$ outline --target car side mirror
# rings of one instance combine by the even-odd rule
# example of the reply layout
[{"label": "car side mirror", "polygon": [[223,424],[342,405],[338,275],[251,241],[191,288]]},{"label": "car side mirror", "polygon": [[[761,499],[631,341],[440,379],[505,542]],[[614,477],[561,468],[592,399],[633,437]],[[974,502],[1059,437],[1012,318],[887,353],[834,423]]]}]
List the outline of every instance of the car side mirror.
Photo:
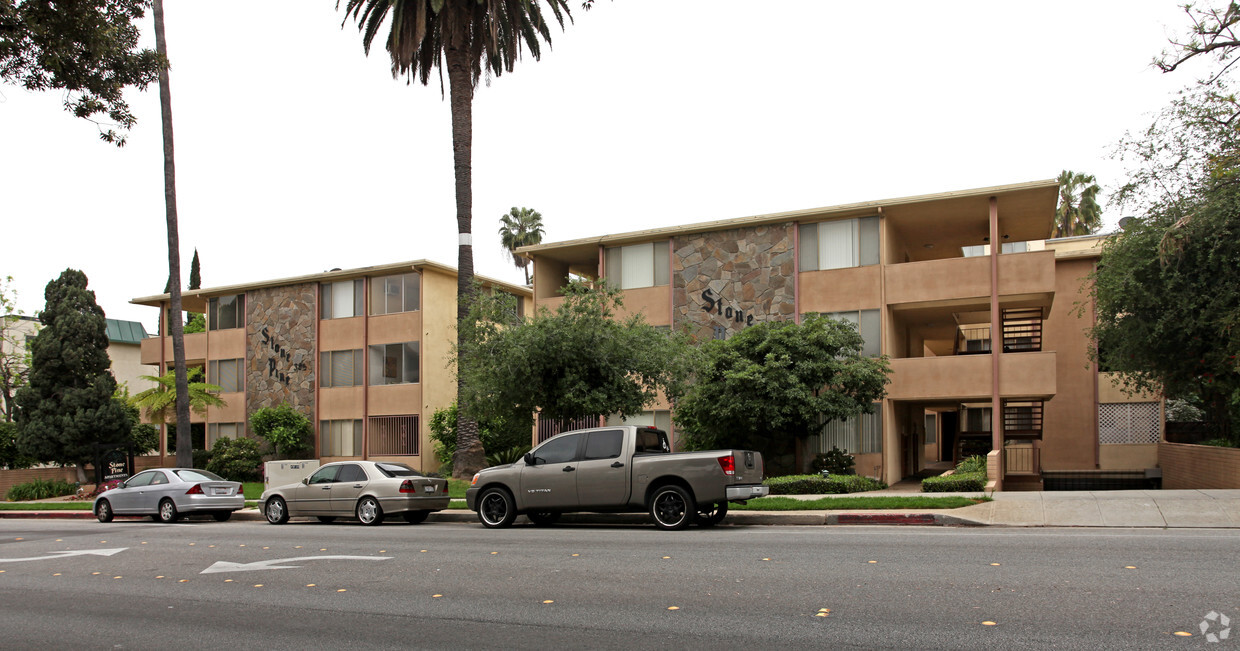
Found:
[{"label": "car side mirror", "polygon": [[532,452],[527,452],[523,457],[525,464],[531,466],[536,465],[535,458],[532,454]]},{"label": "car side mirror", "polygon": [[309,484],[310,477],[304,477],[301,481],[302,484],[307,485]]}]

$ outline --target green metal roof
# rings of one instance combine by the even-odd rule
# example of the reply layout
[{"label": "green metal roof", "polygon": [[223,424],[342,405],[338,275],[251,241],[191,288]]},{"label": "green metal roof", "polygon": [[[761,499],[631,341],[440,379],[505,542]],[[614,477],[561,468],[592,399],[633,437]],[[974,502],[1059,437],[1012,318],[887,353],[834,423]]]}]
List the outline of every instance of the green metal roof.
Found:
[{"label": "green metal roof", "polygon": [[106,321],[106,332],[110,342],[136,344],[149,336],[140,322],[118,320],[109,318]]}]

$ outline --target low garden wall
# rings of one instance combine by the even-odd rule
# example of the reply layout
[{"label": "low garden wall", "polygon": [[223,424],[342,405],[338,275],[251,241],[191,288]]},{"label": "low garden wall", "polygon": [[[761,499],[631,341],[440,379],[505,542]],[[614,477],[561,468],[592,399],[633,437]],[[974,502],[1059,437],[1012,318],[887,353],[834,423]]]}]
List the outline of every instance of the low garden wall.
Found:
[{"label": "low garden wall", "polygon": [[[13,470],[0,470],[0,500],[2,500],[12,486],[30,482],[36,479],[53,480],[62,480],[74,484],[77,480],[76,467],[50,467]],[[160,467],[161,458],[157,456],[141,456],[134,459],[135,473],[149,468]],[[87,478],[86,484],[89,488],[94,486],[94,471],[93,466],[87,466],[85,473]],[[175,465],[175,459],[170,457],[168,461],[168,465]]]},{"label": "low garden wall", "polygon": [[1240,489],[1240,448],[1227,448],[1211,446],[1175,443],[1160,443],[1158,447],[1158,462],[1162,472],[1162,489]]}]

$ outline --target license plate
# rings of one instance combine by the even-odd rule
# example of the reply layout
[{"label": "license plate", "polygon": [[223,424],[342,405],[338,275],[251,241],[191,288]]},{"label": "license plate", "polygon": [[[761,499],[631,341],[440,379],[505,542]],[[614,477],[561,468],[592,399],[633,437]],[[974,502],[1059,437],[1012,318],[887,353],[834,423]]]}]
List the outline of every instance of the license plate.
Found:
[{"label": "license plate", "polygon": [[424,485],[423,489],[425,493],[432,493],[432,494],[437,492],[436,486],[432,485]]},{"label": "license plate", "polygon": [[227,495],[229,492],[229,490],[225,488],[214,488],[212,492],[213,495]]}]

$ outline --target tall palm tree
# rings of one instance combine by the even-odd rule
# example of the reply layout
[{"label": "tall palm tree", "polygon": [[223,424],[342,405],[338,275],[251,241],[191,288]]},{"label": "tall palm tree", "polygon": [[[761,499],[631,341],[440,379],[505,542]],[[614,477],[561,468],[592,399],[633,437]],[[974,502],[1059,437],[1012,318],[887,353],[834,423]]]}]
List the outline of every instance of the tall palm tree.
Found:
[{"label": "tall palm tree", "polygon": [[[346,0],[344,24],[353,18],[363,36],[364,49],[367,55],[386,18],[392,17],[385,45],[390,57],[394,79],[403,76],[428,86],[432,69],[440,69],[441,93],[443,69],[447,70],[452,125],[458,241],[458,354],[467,345],[465,323],[474,298],[472,240],[472,101],[474,89],[484,72],[498,76],[511,71],[526,47],[536,60],[541,56],[541,40],[550,44],[550,29],[541,7],[544,2],[562,30],[565,16],[572,20],[566,0],[377,0]],[[485,464],[485,452],[478,435],[476,421],[462,417],[458,423],[458,443],[454,458],[454,477],[468,478]],[[458,395],[462,379],[458,373]]]},{"label": "tall palm tree", "polygon": [[180,269],[178,223],[176,203],[173,132],[163,5],[162,0],[154,0],[153,7],[156,42],[156,50],[162,62],[158,77],[163,139],[165,199],[169,264],[169,309],[164,317],[171,322],[167,327],[172,337],[176,396],[175,403],[177,438],[176,464],[180,467],[192,467],[192,443],[190,423],[190,405],[184,342]]},{"label": "tall palm tree", "polygon": [[[139,376],[143,379],[155,382],[156,386],[145,390],[129,398],[130,404],[144,411],[150,419],[162,425],[166,422],[175,410],[176,397],[175,392],[176,377],[175,371],[159,376]],[[209,406],[223,407],[227,404],[215,394],[223,390],[220,386],[204,382],[202,367],[196,367],[188,373],[188,389],[190,406],[194,412],[205,416]],[[178,427],[178,451],[181,443]]]},{"label": "tall palm tree", "polygon": [[540,244],[544,233],[541,215],[538,211],[532,209],[512,207],[509,212],[501,217],[501,226],[499,230],[502,245],[511,255],[515,266],[524,271],[526,285],[530,284],[529,266],[530,260],[516,253],[517,247]]},{"label": "tall palm tree", "polygon": [[1100,190],[1093,176],[1065,170],[1058,177],[1060,195],[1051,237],[1055,238],[1089,234],[1101,228],[1101,210],[1097,202],[1097,195]]}]

